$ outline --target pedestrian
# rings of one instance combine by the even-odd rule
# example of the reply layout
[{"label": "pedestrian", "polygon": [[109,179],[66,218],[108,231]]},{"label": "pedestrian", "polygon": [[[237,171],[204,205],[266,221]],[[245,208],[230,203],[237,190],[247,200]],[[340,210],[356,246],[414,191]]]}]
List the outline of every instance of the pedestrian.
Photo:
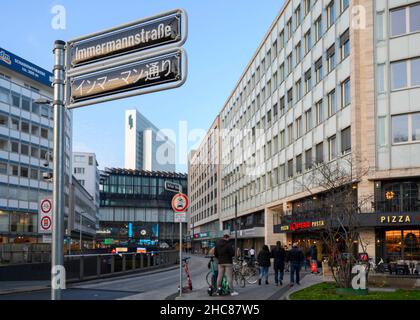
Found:
[{"label": "pedestrian", "polygon": [[[319,273],[318,268],[318,253],[316,244],[315,243],[311,246],[310,253],[311,273]],[[312,269],[312,265],[315,264],[316,268],[316,272]]]},{"label": "pedestrian", "polygon": [[260,271],[259,281],[259,285],[261,285],[262,278],[263,279],[265,279],[265,283],[269,285],[268,278],[268,274],[269,268],[271,265],[271,254],[267,245],[264,245],[258,255],[257,259]]},{"label": "pedestrian", "polygon": [[284,284],[282,283],[283,280],[285,264],[286,252],[282,246],[280,241],[277,241],[276,246],[272,251],[272,256],[274,259],[273,263],[275,278],[275,283],[277,287],[280,281],[280,285]]},{"label": "pedestrian", "polygon": [[232,244],[229,240],[230,236],[229,233],[225,233],[224,238],[218,241],[215,248],[214,254],[218,261],[218,269],[217,286],[219,296],[222,292],[221,284],[224,275],[226,275],[230,291],[231,296],[235,296],[239,293],[235,291],[233,285],[233,257],[235,256],[235,252],[234,248]]},{"label": "pedestrian", "polygon": [[302,252],[298,247],[298,243],[294,243],[291,250],[289,251],[288,256],[290,264],[290,286],[293,286],[295,282],[295,274],[296,276],[296,284],[300,285],[300,270],[302,266],[302,264],[304,260],[304,256]]}]

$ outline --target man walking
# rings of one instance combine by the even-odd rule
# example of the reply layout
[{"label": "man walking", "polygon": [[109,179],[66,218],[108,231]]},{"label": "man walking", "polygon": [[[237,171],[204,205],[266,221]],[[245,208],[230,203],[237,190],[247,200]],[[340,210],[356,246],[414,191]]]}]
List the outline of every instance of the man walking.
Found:
[{"label": "man walking", "polygon": [[218,241],[215,248],[214,254],[218,261],[218,270],[217,285],[219,295],[222,292],[221,285],[224,274],[226,276],[229,286],[231,296],[234,296],[238,295],[238,292],[234,291],[233,282],[233,258],[235,255],[235,251],[232,245],[229,240],[229,233],[225,233],[224,238]]},{"label": "man walking", "polygon": [[293,286],[295,282],[295,273],[296,275],[296,284],[300,285],[300,271],[302,264],[304,260],[304,256],[302,252],[298,247],[297,243],[292,244],[292,248],[289,252],[290,272],[290,286]]},{"label": "man walking", "polygon": [[282,285],[283,278],[284,274],[285,261],[286,253],[285,249],[282,246],[280,241],[277,241],[276,246],[272,251],[272,256],[274,259],[274,265],[275,283],[277,287],[280,281],[280,285]]},{"label": "man walking", "polygon": [[[311,266],[311,273],[319,273],[318,268],[318,256],[317,247],[315,243],[311,246],[310,253],[311,262],[310,260]],[[316,270],[315,272],[315,268],[313,269],[312,267],[315,263]]]},{"label": "man walking", "polygon": [[251,249],[249,251],[251,265],[254,265],[255,261],[255,250],[252,246]]}]

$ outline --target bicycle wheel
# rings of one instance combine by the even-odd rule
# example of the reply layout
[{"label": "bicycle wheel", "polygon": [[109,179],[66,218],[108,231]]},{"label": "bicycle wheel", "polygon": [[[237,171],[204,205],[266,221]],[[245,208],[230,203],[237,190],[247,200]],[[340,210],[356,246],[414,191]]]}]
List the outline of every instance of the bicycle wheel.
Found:
[{"label": "bicycle wheel", "polygon": [[213,277],[212,271],[209,271],[207,275],[206,276],[206,280],[208,285],[211,286],[212,286],[212,275]]},{"label": "bicycle wheel", "polygon": [[236,270],[233,274],[234,285],[237,287],[241,287],[244,288],[246,283],[245,279],[241,272],[237,271]]},{"label": "bicycle wheel", "polygon": [[256,268],[251,268],[249,267],[245,269],[244,276],[245,280],[250,284],[254,284],[258,281],[259,277],[259,276],[258,272]]}]

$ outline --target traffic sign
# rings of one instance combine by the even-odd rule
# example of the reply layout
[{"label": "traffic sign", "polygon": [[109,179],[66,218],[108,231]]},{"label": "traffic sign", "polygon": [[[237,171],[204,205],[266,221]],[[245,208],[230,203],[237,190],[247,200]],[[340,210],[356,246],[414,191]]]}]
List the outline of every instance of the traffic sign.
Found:
[{"label": "traffic sign", "polygon": [[186,215],[186,213],[184,212],[175,212],[174,215],[174,222],[177,223],[183,223],[187,222]]},{"label": "traffic sign", "polygon": [[38,220],[38,233],[44,234],[48,234],[52,233],[52,199],[48,197],[40,197],[39,201]]},{"label": "traffic sign", "polygon": [[182,186],[179,184],[168,181],[165,181],[165,189],[168,191],[175,192],[177,193],[182,192]]},{"label": "traffic sign", "polygon": [[188,197],[184,194],[183,193],[179,193],[175,195],[172,200],[172,207],[175,212],[175,213],[179,213],[184,212],[187,210],[189,203]]},{"label": "traffic sign", "polygon": [[175,9],[119,26],[89,35],[70,40],[67,44],[68,50],[68,72],[70,72],[75,68],[103,60],[142,51],[147,52],[155,51],[160,47],[165,46],[166,48],[183,45],[186,40],[187,34],[187,16],[184,10],[180,9]]},{"label": "traffic sign", "polygon": [[186,54],[184,49],[180,48],[166,51],[158,55],[155,54],[141,57],[137,57],[117,64],[109,65],[101,69],[96,70],[95,72],[71,76],[68,79],[68,85],[67,98],[69,102],[68,108],[75,108],[106,101],[119,99],[131,96],[169,89],[181,86],[186,81]]}]

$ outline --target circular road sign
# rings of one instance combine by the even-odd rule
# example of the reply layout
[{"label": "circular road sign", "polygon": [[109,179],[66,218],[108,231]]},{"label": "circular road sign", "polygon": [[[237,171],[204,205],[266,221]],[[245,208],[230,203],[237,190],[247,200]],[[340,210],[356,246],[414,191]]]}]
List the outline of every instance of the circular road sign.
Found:
[{"label": "circular road sign", "polygon": [[41,210],[44,214],[48,214],[50,213],[52,208],[52,204],[50,200],[48,199],[43,199],[41,202]]},{"label": "circular road sign", "polygon": [[187,210],[189,203],[188,197],[185,194],[179,193],[175,195],[172,200],[172,207],[175,212],[183,212]]},{"label": "circular road sign", "polygon": [[47,216],[43,216],[45,217],[42,217],[41,222],[41,226],[43,230],[47,230],[50,229],[51,225],[51,218]]}]

